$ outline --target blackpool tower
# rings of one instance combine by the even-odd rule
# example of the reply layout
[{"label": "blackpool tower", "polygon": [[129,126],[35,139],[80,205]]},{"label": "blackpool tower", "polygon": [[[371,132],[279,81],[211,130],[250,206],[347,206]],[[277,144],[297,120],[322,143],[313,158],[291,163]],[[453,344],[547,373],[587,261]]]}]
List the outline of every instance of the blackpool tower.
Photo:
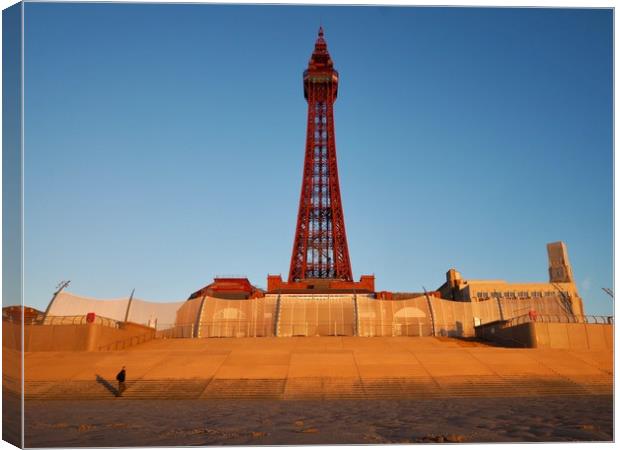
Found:
[{"label": "blackpool tower", "polygon": [[299,293],[374,292],[374,275],[362,275],[359,282],[353,281],[339,183],[335,140],[334,103],[337,97],[339,80],[327,47],[321,26],[307,69],[303,73],[304,96],[308,104],[305,152],[299,206],[288,279],[285,283],[280,275],[268,275],[267,290],[272,293]]},{"label": "blackpool tower", "polygon": [[303,75],[304,96],[308,104],[306,141],[302,183],[297,222],[288,281],[292,282],[308,279],[337,279],[345,281],[352,281],[352,273],[345,228],[338,176],[334,124],[334,103],[337,97],[338,85],[338,72],[334,69],[321,26],[308,66]]}]

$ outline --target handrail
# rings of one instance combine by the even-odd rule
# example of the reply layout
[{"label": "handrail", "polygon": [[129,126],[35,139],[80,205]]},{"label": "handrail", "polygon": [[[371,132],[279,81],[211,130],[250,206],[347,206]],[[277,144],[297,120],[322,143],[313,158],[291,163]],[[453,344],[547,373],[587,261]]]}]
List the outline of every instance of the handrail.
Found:
[{"label": "handrail", "polygon": [[175,324],[167,328],[161,329],[156,330],[155,338],[161,339],[176,338],[189,338],[194,337],[194,333],[195,323],[185,323],[183,324]]},{"label": "handrail", "polygon": [[578,315],[556,314],[525,314],[519,316],[513,317],[507,320],[504,327],[512,326],[520,324],[532,322],[547,323],[576,323],[599,324],[614,324],[614,316]]},{"label": "handrail", "polygon": [[[124,349],[131,346],[141,344],[151,339],[147,339],[149,336],[152,340],[155,335],[155,331],[149,331],[139,335],[126,338],[122,340],[118,340],[114,342],[105,345],[99,346],[98,351],[104,351],[111,350],[113,345],[115,350]],[[134,340],[136,340],[135,345]],[[129,343],[129,345],[125,344]]]},{"label": "handrail", "polygon": [[[42,321],[41,325],[83,325],[88,323],[85,315],[81,315],[79,316],[48,316]],[[94,323],[114,328],[120,328],[120,322],[119,321],[101,316],[95,315]]]}]

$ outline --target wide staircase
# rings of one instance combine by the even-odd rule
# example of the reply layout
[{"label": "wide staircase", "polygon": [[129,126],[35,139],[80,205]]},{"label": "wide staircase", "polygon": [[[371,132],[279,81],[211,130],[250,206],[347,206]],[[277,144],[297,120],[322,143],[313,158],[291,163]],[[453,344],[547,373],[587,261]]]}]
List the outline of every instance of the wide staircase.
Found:
[{"label": "wide staircase", "polygon": [[[512,376],[499,378],[491,377],[461,378],[457,383],[453,380],[444,382],[422,378],[390,378],[368,379],[328,378],[258,379],[205,379],[185,380],[153,379],[128,382],[122,397],[128,399],[233,399],[257,400],[261,399],[288,400],[317,399],[417,399],[483,397],[532,397],[557,396],[613,395],[613,377],[609,375],[588,380],[587,384],[564,378],[537,378]],[[116,385],[109,382],[109,386],[96,380],[64,381],[31,381],[25,383],[26,400],[82,400],[115,398],[117,393]]]},{"label": "wide staircase", "polygon": [[[613,352],[580,352],[528,349],[508,349],[481,346],[476,343],[446,338],[305,338],[196,339],[156,340],[122,352],[26,354],[26,378],[24,385],[26,400],[72,400],[117,399],[117,382],[112,378],[120,365],[128,364],[132,368],[121,399],[221,399],[254,400],[265,399],[286,400],[321,399],[403,399],[489,397],[521,397],[613,395]],[[5,388],[18,389],[20,383],[4,374]],[[64,365],[56,365],[53,373],[49,366],[64,357]]]}]

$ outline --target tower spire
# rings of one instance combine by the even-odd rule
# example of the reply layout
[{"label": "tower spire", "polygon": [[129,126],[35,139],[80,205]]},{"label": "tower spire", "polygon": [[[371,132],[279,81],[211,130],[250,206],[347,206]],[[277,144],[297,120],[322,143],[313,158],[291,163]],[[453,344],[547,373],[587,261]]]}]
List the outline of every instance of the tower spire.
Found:
[{"label": "tower spire", "polygon": [[333,104],[337,98],[338,80],[338,73],[334,68],[324,37],[324,32],[321,25],[307,69],[303,74],[304,96],[308,103],[308,115],[305,158],[296,232],[293,248],[288,282],[317,278],[352,281],[352,273],[348,249],[339,185],[335,139]]}]

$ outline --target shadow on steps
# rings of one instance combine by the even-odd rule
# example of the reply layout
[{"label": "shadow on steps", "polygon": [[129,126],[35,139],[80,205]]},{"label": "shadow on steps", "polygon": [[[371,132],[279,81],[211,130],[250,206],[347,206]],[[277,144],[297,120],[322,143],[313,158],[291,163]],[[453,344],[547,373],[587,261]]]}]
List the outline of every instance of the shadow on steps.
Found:
[{"label": "shadow on steps", "polygon": [[119,396],[119,392],[117,388],[116,388],[104,378],[98,374],[96,374],[96,378],[97,382],[103,386],[115,396]]}]

